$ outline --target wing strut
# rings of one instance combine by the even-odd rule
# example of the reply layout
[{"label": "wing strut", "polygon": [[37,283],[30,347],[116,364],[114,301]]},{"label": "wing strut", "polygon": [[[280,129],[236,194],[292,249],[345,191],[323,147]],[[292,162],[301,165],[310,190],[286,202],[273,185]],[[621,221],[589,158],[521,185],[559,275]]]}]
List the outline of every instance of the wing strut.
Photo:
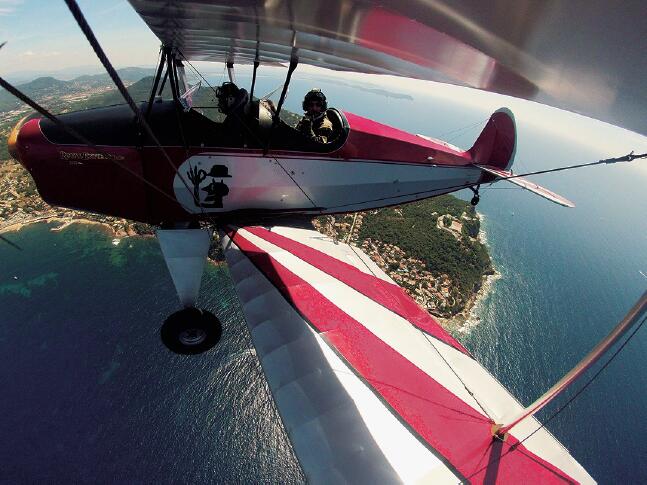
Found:
[{"label": "wing strut", "polygon": [[534,414],[544,407],[567,388],[588,369],[623,336],[636,324],[641,325],[647,317],[647,292],[646,290],[636,303],[627,314],[609,334],[583,359],[570,371],[552,387],[507,424],[503,425],[496,425],[493,429],[494,435],[502,438],[517,424],[529,416]]},{"label": "wing strut", "polygon": [[233,61],[227,61],[226,64],[228,75],[230,82],[236,84],[234,72],[234,65]]},{"label": "wing strut", "polygon": [[264,151],[263,155],[266,156],[270,148],[270,145],[273,132],[280,119],[280,114],[288,89],[291,77],[298,64],[298,57],[294,53],[295,49],[293,47],[293,55],[291,58],[286,78],[281,94],[276,111],[273,117],[273,122],[271,127],[270,132]]},{"label": "wing strut", "polygon": [[258,60],[253,61],[253,73],[251,86],[250,91],[250,102],[253,102],[254,89],[255,87],[257,71],[259,64],[260,64]]},{"label": "wing strut", "polygon": [[257,70],[260,63],[259,59],[260,37],[260,25],[257,21],[256,28],[256,49],[255,58],[253,64],[253,73],[252,82],[250,90],[250,102],[253,102],[253,97],[256,79]]},{"label": "wing strut", "polygon": [[161,48],[161,56],[157,71],[155,76],[148,103],[144,117],[147,121],[150,116],[151,110],[152,112],[152,107],[161,76],[165,64],[166,56],[166,50]]}]

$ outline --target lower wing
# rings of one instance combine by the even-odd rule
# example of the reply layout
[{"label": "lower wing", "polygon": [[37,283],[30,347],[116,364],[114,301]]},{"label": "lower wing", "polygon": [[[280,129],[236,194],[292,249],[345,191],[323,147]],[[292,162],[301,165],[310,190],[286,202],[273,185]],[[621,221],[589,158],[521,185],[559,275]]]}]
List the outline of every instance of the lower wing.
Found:
[{"label": "lower wing", "polygon": [[334,241],[314,230],[284,226],[226,227],[222,239],[225,253],[253,341],[281,417],[296,454],[309,481],[326,483],[347,481],[352,483],[419,482],[484,482],[496,478],[513,483],[530,480],[545,482],[593,482],[590,476],[544,427],[529,437],[540,425],[533,417],[520,424],[505,441],[493,440],[492,426],[523,408],[468,352],[358,248]]}]

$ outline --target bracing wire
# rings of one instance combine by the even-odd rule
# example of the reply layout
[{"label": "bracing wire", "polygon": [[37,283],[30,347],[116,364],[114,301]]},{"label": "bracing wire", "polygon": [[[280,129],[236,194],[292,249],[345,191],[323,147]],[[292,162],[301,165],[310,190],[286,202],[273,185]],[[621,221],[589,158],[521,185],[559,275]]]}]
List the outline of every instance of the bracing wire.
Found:
[{"label": "bracing wire", "polygon": [[17,244],[8,239],[4,236],[0,234],[0,240],[1,240],[6,243],[18,250],[21,250],[22,252],[22,248]]},{"label": "bracing wire", "polygon": [[[549,417],[527,436],[517,444],[509,447],[506,451],[470,475],[466,477],[466,481],[458,483],[469,483],[469,479],[473,477],[487,468],[497,463],[506,456],[546,426],[582,394],[602,373],[621,352],[636,334],[647,320],[646,315],[626,339],[602,366],[581,388]],[[504,440],[501,437],[495,436],[493,439]]]},{"label": "bracing wire", "polygon": [[486,119],[479,121],[457,130],[454,130],[439,136],[443,139],[447,134],[454,133],[454,135],[446,141],[449,143],[463,136],[472,129],[476,128],[478,126],[482,125],[487,122],[490,118],[486,118]]},{"label": "bracing wire", "polygon": [[602,159],[597,161],[582,163],[566,166],[529,172],[518,174],[513,174],[500,178],[504,180],[529,176],[534,175],[551,173],[603,164],[609,164],[621,162],[631,162],[637,159],[643,159],[647,158],[647,153],[639,154],[634,154],[633,151],[628,154],[623,156],[606,159]]},{"label": "bracing wire", "polygon": [[[99,59],[115,84],[120,93],[136,116],[139,124],[145,131],[148,136],[157,146],[160,150],[170,166],[194,199],[196,198],[185,179],[179,171],[162,145],[144,118],[141,112],[124,85],[115,69],[110,62],[89,25],[75,0],[64,0],[75,19],[77,23]],[[195,200],[196,205],[201,207],[199,200]]]},{"label": "bracing wire", "polygon": [[97,152],[104,156],[106,160],[109,160],[167,198],[176,203],[176,199],[159,187],[155,185],[127,166],[120,163],[113,154],[109,153],[92,142],[73,128],[63,123],[60,119],[9,83],[0,77],[0,85],[14,96],[51,121],[68,134]]},{"label": "bracing wire", "polygon": [[[321,209],[320,208],[311,197],[292,175],[275,156],[271,155],[269,157],[276,163],[291,180],[295,185],[309,201],[315,210]],[[237,113],[232,113],[246,130],[261,146],[263,142],[258,136],[247,124],[244,119],[240,118]],[[183,54],[180,50],[177,51],[180,55],[187,63],[205,82],[211,90],[215,93],[215,89],[211,85]]]}]

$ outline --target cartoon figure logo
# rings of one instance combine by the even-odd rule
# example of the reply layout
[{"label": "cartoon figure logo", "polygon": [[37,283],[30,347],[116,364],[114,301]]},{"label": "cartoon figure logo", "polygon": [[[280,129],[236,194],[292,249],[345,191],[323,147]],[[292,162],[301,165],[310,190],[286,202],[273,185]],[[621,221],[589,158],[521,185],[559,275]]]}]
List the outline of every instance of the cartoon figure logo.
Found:
[{"label": "cartoon figure logo", "polygon": [[[194,167],[187,172],[188,179],[192,182],[193,186],[194,204],[199,207],[208,208],[223,208],[223,198],[229,194],[229,189],[222,179],[231,177],[228,173],[228,167],[224,165],[213,165],[208,174],[205,170]],[[201,189],[200,185],[204,182],[207,177],[211,177],[210,183]],[[202,200],[200,190],[201,190],[207,194]],[[216,179],[221,179],[217,183]]]}]

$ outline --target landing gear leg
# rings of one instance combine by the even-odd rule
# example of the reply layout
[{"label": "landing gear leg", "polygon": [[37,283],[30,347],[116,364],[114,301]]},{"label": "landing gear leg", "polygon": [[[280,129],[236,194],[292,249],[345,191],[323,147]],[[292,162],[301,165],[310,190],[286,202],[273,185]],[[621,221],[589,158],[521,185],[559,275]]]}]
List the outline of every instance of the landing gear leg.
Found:
[{"label": "landing gear leg", "polygon": [[221,337],[222,329],[220,322],[213,314],[205,310],[194,308],[199,292],[201,279],[211,241],[209,230],[199,229],[161,229],[156,232],[164,258],[170,273],[179,298],[184,308],[170,315],[165,321],[160,331],[161,339],[165,346],[174,353],[185,354],[198,354],[210,349],[217,344]]},{"label": "landing gear leg", "polygon": [[471,189],[474,194],[474,195],[471,200],[470,203],[472,206],[476,206],[479,202],[480,201],[480,197],[479,193],[480,185],[477,185],[476,188],[470,186],[470,191]]}]

